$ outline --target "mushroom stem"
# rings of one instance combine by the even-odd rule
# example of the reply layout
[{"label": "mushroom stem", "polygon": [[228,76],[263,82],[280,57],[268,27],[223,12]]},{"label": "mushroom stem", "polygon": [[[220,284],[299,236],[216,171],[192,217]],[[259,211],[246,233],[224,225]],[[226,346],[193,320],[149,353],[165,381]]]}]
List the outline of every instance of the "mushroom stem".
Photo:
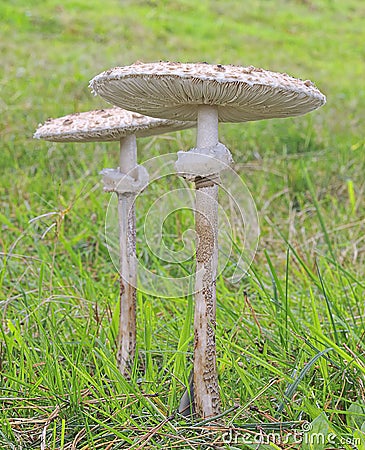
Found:
[{"label": "mushroom stem", "polygon": [[120,140],[120,153],[119,164],[121,173],[127,173],[133,171],[129,175],[132,176],[134,175],[133,170],[137,167],[137,150],[136,135],[132,134],[124,137]]},{"label": "mushroom stem", "polygon": [[[217,244],[218,232],[218,186],[212,182],[200,188],[196,178],[196,207],[195,222],[197,239],[196,260],[194,329],[194,393],[195,411],[202,418],[218,415],[220,411],[220,402],[218,380],[216,365],[216,348],[215,337],[216,315],[216,277],[218,257],[218,248]],[[218,111],[215,106],[199,106],[197,126],[197,148],[202,149],[218,145]]]},{"label": "mushroom stem", "polygon": [[217,107],[208,105],[202,105],[198,107],[197,128],[197,147],[199,148],[214,147],[218,142],[218,111]]},{"label": "mushroom stem", "polygon": [[[117,360],[118,367],[120,371],[126,378],[130,377],[131,368],[135,357],[136,337],[136,223],[135,208],[134,204],[135,200],[135,195],[130,193],[124,194],[118,193],[119,244],[120,250],[120,307]],[[134,170],[137,166],[137,156],[136,135],[130,135],[121,139],[120,144],[120,171],[131,176],[135,175]]]}]

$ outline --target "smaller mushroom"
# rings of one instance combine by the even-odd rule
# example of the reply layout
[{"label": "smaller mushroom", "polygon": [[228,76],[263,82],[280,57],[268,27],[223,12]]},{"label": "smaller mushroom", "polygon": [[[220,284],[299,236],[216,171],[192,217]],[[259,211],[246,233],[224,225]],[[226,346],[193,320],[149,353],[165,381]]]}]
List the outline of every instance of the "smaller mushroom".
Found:
[{"label": "smaller mushroom", "polygon": [[105,192],[116,192],[118,197],[119,242],[120,252],[120,309],[117,360],[119,370],[126,378],[130,377],[131,369],[135,355],[136,339],[136,287],[137,283],[136,264],[136,220],[134,203],[136,196],[148,185],[148,174],[145,168],[137,163],[137,152],[136,137],[146,137],[185,129],[195,126],[195,122],[182,122],[171,120],[153,118],[114,107],[107,109],[71,114],[63,117],[48,120],[35,131],[34,138],[57,142],[97,142],[120,141],[120,156],[118,169],[106,169],[102,171]]}]

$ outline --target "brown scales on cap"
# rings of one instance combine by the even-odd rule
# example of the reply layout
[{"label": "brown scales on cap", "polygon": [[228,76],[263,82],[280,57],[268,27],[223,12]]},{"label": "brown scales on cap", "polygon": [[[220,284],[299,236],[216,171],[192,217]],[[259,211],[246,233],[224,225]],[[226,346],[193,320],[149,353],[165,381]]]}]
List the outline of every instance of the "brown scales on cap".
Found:
[{"label": "brown scales on cap", "polygon": [[146,137],[189,128],[196,124],[149,117],[133,112],[114,107],[113,108],[70,114],[66,116],[54,119],[48,119],[44,124],[39,126],[34,135],[34,138],[42,139],[55,142],[95,142],[118,141],[124,137],[133,134],[137,137]]}]

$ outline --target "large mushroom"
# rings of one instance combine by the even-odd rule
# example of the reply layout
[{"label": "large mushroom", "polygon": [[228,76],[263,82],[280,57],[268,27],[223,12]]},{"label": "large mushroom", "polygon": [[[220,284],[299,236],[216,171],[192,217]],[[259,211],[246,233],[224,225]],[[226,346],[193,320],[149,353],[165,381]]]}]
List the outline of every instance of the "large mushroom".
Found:
[{"label": "large mushroom", "polygon": [[196,147],[187,152],[179,152],[176,167],[178,173],[195,181],[196,193],[196,212],[195,216],[197,237],[194,329],[195,335],[193,377],[195,412],[202,417],[214,416],[220,413],[220,402],[216,361],[215,331],[216,317],[216,287],[215,283],[218,253],[217,238],[217,211],[219,172],[233,162],[229,150],[218,141],[218,122],[240,122],[303,115],[325,104],[325,97],[311,82],[293,78],[286,74],[277,73],[253,67],[164,62],[153,63],[139,63],[106,71],[96,76],[90,83],[92,90],[114,105],[154,117],[179,120],[197,120],[197,134]]},{"label": "large mushroom", "polygon": [[137,283],[136,264],[136,219],[134,203],[136,196],[148,185],[148,174],[145,168],[137,163],[137,151],[136,138],[176,131],[192,127],[195,123],[148,117],[116,107],[112,108],[71,114],[66,116],[48,120],[35,131],[34,138],[42,139],[55,142],[96,142],[119,141],[120,145],[119,169],[105,169],[101,172],[103,176],[104,190],[108,192],[116,192],[118,196],[120,286],[120,309],[117,360],[119,369],[126,378],[130,378],[131,366],[135,358],[136,336],[136,287]]}]

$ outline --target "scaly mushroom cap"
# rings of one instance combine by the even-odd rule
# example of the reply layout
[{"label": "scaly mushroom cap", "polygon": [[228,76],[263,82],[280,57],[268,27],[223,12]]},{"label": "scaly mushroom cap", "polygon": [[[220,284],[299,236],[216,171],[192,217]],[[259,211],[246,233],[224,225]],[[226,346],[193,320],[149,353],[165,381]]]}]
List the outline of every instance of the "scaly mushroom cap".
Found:
[{"label": "scaly mushroom cap", "polygon": [[57,142],[94,142],[117,141],[128,135],[134,134],[138,137],[145,137],[184,129],[196,126],[195,122],[180,122],[172,120],[160,119],[149,117],[115,107],[116,108],[105,109],[71,114],[55,119],[48,119],[44,124],[39,126],[34,135],[34,138]]},{"label": "scaly mushroom cap", "polygon": [[218,107],[218,119],[223,122],[240,122],[302,115],[323,105],[327,99],[309,80],[303,81],[285,74],[273,72],[251,66],[247,67],[228,65],[212,65],[204,63],[184,63],[160,62],[158,63],[136,63],[130,66],[118,67],[99,74],[90,81],[92,91],[114,105],[154,117],[179,120],[197,120],[198,105],[214,105]]}]

